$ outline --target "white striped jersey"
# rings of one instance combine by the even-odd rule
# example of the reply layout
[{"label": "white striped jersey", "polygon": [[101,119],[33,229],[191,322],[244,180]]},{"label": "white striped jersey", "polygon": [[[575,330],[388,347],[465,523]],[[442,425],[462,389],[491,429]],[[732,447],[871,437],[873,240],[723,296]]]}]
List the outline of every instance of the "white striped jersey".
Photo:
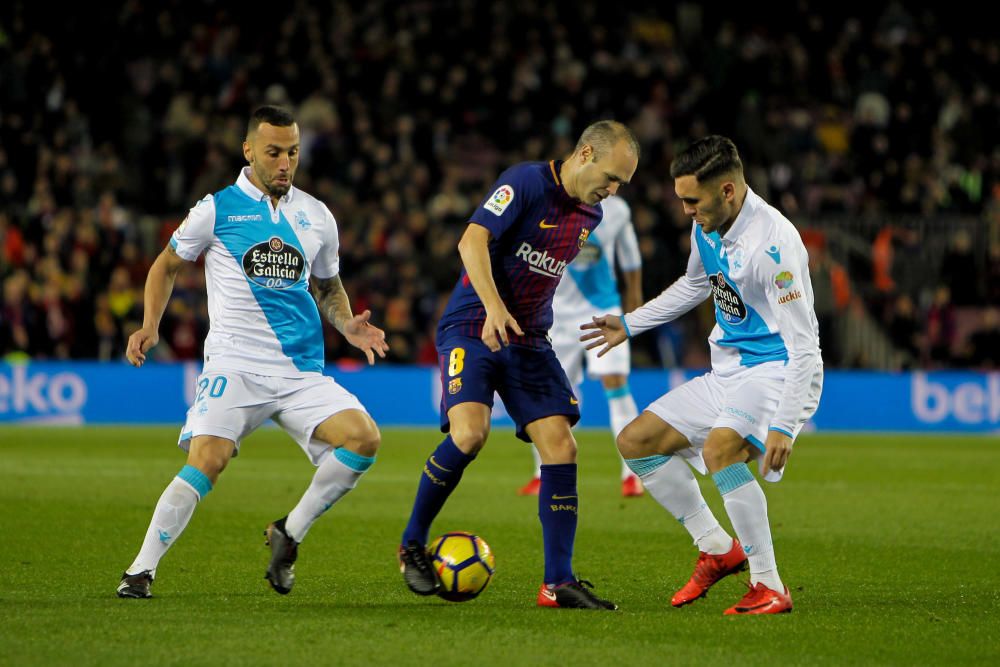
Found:
[{"label": "white striped jersey", "polygon": [[713,371],[722,378],[738,373],[741,368],[777,361],[786,363],[786,374],[784,391],[771,426],[790,434],[799,422],[813,378],[822,371],[817,321],[813,306],[814,299],[808,268],[808,255],[797,230],[783,215],[748,188],[741,211],[723,238],[716,232],[707,235],[697,223],[692,226],[691,252],[685,274],[656,298],[625,317],[628,330],[634,335],[680,316],[712,295],[715,303],[716,324],[709,338]]},{"label": "white striped jersey", "polygon": [[204,348],[206,371],[233,370],[280,377],[299,377],[321,373],[324,365],[324,341],[318,308],[309,290],[309,277],[334,278],[339,270],[337,224],[326,205],[293,186],[274,208],[269,197],[249,181],[249,167],[243,168],[235,184],[199,201],[169,240],[179,257],[194,262],[204,251],[210,325]]}]

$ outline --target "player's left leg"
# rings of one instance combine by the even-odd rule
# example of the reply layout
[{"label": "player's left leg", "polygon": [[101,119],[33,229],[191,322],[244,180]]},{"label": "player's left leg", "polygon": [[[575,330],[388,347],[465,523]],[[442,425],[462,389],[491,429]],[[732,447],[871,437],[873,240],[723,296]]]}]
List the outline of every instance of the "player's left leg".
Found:
[{"label": "player's left leg", "polygon": [[275,591],[281,594],[289,593],[295,581],[294,564],[298,555],[298,547],[315,521],[353,489],[366,471],[373,465],[380,441],[378,428],[358,399],[327,376],[296,379],[274,379],[275,389],[279,408],[272,418],[289,433],[303,449],[317,468],[308,488],[288,515],[269,524],[265,530],[266,543],[271,547],[271,558],[265,576]]},{"label": "player's left leg", "polygon": [[[613,373],[600,376],[608,404],[610,422],[615,441],[625,426],[637,418],[638,414],[636,405],[628,384],[628,376],[624,374]],[[627,497],[636,497],[643,495],[643,487],[641,482],[619,454],[621,462],[622,496]]]},{"label": "player's left leg", "polygon": [[117,589],[117,596],[125,598],[151,598],[149,589],[160,561],[186,528],[198,504],[208,494],[235,452],[235,443],[229,439],[208,435],[198,435],[191,440],[187,463],[164,490],[158,501],[139,552],[132,563],[125,571]]},{"label": "player's left leg", "polygon": [[753,445],[734,429],[725,427],[712,428],[704,446],[703,455],[709,471],[723,498],[724,504],[739,540],[748,557],[751,574],[751,589],[739,603],[727,610],[725,614],[762,613],[778,613],[792,611],[792,600],[778,574],[767,513],[767,503],[763,491],[747,466]]},{"label": "player's left leg", "polygon": [[[577,391],[576,400],[580,399],[579,389],[584,377],[583,373],[585,358],[589,366],[591,358],[579,338],[578,320],[583,322],[588,317],[566,314],[557,318],[550,332],[552,349],[570,384]],[[530,448],[534,464],[534,472],[531,480],[518,489],[518,495],[538,496],[541,482],[541,472],[542,460],[536,447],[532,444]]]},{"label": "player's left leg", "polygon": [[542,459],[539,499],[539,518],[542,525],[544,552],[544,581],[539,593],[537,603],[542,606],[615,610],[617,605],[597,597],[590,592],[587,582],[580,582],[573,572],[572,560],[578,516],[577,467],[576,463],[577,447],[570,429],[569,421],[563,414],[543,418],[527,424],[524,429],[536,446]]},{"label": "player's left leg", "polygon": [[553,351],[548,348],[533,349],[510,346],[509,364],[504,367],[504,377],[497,390],[517,428],[517,436],[536,445],[542,460],[538,509],[542,529],[545,558],[544,579],[537,597],[539,606],[614,610],[618,605],[595,597],[588,588],[589,584],[577,579],[572,569],[572,557],[576,531],[578,506],[576,453],[578,449],[570,428],[580,419],[579,406],[568,380]]}]

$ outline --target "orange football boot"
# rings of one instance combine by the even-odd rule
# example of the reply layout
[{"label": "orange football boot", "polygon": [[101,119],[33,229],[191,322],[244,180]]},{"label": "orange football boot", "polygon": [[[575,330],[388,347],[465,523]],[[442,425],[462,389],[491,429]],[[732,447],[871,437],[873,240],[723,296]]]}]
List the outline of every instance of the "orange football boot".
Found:
[{"label": "orange football boot", "polygon": [[629,476],[622,481],[622,497],[638,497],[644,495],[644,488],[641,481],[635,474]]},{"label": "orange football boot", "polygon": [[734,537],[731,550],[725,554],[713,555],[704,552],[700,552],[694,571],[689,581],[672,597],[671,604],[675,607],[681,607],[705,596],[709,588],[720,580],[729,575],[747,569],[747,557],[739,541]]},{"label": "orange football boot", "polygon": [[735,605],[724,612],[725,615],[748,614],[767,614],[788,613],[792,611],[793,605],[791,597],[786,586],[783,593],[771,589],[759,582],[751,587],[741,600]]}]

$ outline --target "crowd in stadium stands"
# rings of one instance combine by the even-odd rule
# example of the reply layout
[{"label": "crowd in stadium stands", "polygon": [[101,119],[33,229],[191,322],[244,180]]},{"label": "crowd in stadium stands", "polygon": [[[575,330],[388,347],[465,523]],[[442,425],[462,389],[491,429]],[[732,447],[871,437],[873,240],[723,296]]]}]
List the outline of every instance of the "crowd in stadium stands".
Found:
[{"label": "crowd in stadium stands", "polygon": [[[144,3],[132,0],[115,7],[98,3],[51,22],[40,5],[16,1],[0,11],[0,356],[120,359],[128,335],[142,319],[142,289],[148,268],[190,206],[236,179],[248,112],[259,103],[285,104],[296,111],[303,150],[296,185],[326,201],[339,221],[343,275],[356,312],[368,307],[389,336],[392,361],[434,364],[434,324],[460,269],[456,243],[469,214],[506,165],[566,155],[583,125],[606,116],[627,122],[641,139],[644,155],[635,179],[622,193],[631,204],[644,258],[643,292],[649,299],[682,273],[688,253],[690,224],[673,194],[668,168],[676,149],[707,133],[728,134],[742,150],[750,184],[797,223],[808,245],[827,364],[866,365],[841,339],[844,319],[870,317],[916,367],[998,366],[1000,323],[1000,40],[988,26],[894,3],[854,16],[797,2],[763,15],[754,7],[720,15],[694,3],[633,5],[626,12],[588,0],[570,4],[544,0],[330,3],[290,2],[265,21],[239,4],[213,3],[192,12],[182,2]],[[178,279],[154,357],[196,359],[208,324],[202,272],[188,269]],[[710,303],[637,343],[636,364],[706,366]],[[861,261],[849,261],[824,221],[847,219],[849,237],[862,242]],[[358,358],[331,328],[327,333],[330,359]],[[961,229],[932,224],[952,217],[963,221]]]}]

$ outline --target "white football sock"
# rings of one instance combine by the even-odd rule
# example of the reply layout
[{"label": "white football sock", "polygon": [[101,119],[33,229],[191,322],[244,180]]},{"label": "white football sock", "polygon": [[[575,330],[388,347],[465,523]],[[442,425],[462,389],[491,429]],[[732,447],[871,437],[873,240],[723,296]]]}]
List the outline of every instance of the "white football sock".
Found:
[{"label": "white football sock", "polygon": [[199,501],[212,487],[207,477],[195,468],[187,465],[168,485],[161,495],[155,508],[140,551],[126,573],[133,575],[148,569],[154,574],[159,562],[186,527]]},{"label": "white football sock", "polygon": [[541,475],[541,464],[542,466],[540,455],[536,447],[533,444],[529,446],[532,453],[534,464],[534,471],[533,475],[534,479],[540,479]]},{"label": "white football sock", "polygon": [[[611,390],[605,390],[608,402],[611,427],[615,439],[624,428],[639,415],[636,405],[627,385]],[[634,474],[622,458],[621,471],[621,476],[623,480]]]},{"label": "white football sock", "polygon": [[324,458],[317,470],[310,485],[294,509],[288,514],[285,524],[286,534],[297,542],[302,542],[308,531],[315,521],[355,486],[362,475],[374,461],[374,457],[365,457],[340,447]]},{"label": "white football sock", "polygon": [[767,514],[767,505],[766,498],[759,484],[754,478],[745,464],[741,463],[732,465],[712,475],[722,495],[726,509],[738,538],[748,556],[752,584],[762,583],[770,589],[783,592],[784,587],[778,574]]},{"label": "white football sock", "polygon": [[[681,458],[673,456],[652,456],[629,461],[648,492],[658,502],[685,527],[700,551],[716,555],[728,552],[732,547],[732,539],[720,525],[705,502],[697,482],[689,467]],[[637,462],[647,462],[643,466]]]}]

